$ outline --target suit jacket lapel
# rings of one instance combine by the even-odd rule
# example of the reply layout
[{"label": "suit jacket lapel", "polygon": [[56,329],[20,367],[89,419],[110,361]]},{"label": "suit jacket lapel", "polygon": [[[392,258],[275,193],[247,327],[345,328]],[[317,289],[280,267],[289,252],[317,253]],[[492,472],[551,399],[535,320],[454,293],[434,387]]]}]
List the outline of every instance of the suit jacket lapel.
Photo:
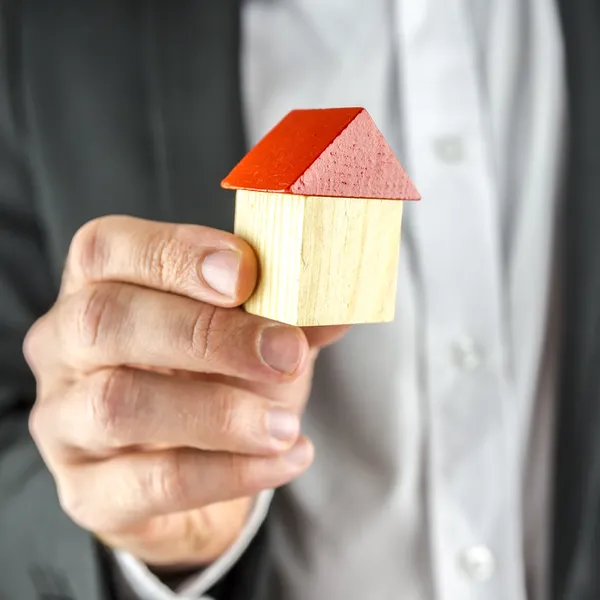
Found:
[{"label": "suit jacket lapel", "polygon": [[600,228],[600,8],[597,0],[561,0],[561,11],[566,45],[570,109],[571,142],[569,154],[567,192],[564,214],[565,243],[563,288],[564,292],[562,372],[561,394],[557,418],[557,440],[554,518],[553,592],[555,600],[586,600],[600,597]]},{"label": "suit jacket lapel", "polygon": [[167,2],[163,0],[128,1],[110,0],[82,4],[64,1],[26,3],[23,39],[27,100],[27,118],[31,125],[31,156],[49,230],[55,233],[48,246],[58,279],[70,240],[79,226],[91,219],[104,214],[127,214],[149,219],[194,223],[225,229],[233,229],[233,193],[220,189],[220,182],[245,151],[240,96],[239,60],[240,14],[237,0]]},{"label": "suit jacket lapel", "polygon": [[233,226],[233,194],[220,188],[220,182],[243,154],[244,145],[239,68],[240,13],[238,0],[221,0],[217,2],[167,2],[156,0],[148,3],[146,50],[148,85],[151,99],[149,108],[154,138],[154,159],[160,216],[161,220],[199,223],[230,231]]}]

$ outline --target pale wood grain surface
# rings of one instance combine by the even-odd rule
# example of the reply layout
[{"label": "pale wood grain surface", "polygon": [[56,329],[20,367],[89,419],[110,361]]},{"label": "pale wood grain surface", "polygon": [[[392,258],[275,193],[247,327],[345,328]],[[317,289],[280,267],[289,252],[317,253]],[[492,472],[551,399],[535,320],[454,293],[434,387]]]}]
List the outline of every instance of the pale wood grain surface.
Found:
[{"label": "pale wood grain surface", "polygon": [[403,203],[398,201],[313,197],[307,197],[303,233],[298,315],[297,320],[299,325],[322,325],[352,323],[387,322],[394,319],[397,272]]},{"label": "pale wood grain surface", "polygon": [[292,195],[239,190],[236,194],[236,204],[234,232],[248,242],[254,249],[259,259],[259,281],[254,293],[244,306],[248,312],[290,324],[296,324],[299,293],[300,265],[301,258],[305,197]]},{"label": "pale wood grain surface", "polygon": [[394,319],[397,271],[403,203],[395,200],[381,200],[290,195],[239,190],[236,197],[235,233],[249,242],[256,251],[260,265],[259,282],[254,294],[244,306],[248,312],[283,322],[302,326],[386,322]]}]

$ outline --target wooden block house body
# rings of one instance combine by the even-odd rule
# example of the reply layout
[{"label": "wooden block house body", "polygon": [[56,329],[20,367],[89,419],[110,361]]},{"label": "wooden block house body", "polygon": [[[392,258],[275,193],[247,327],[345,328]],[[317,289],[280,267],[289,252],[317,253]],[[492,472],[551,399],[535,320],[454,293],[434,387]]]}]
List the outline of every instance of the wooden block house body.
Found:
[{"label": "wooden block house body", "polygon": [[252,149],[223,182],[224,187],[236,190],[235,233],[250,243],[258,256],[260,269],[258,287],[244,306],[248,312],[285,323],[301,326],[386,322],[394,319],[397,270],[402,218],[403,200],[419,200],[419,194],[367,112],[360,108],[293,110]]}]

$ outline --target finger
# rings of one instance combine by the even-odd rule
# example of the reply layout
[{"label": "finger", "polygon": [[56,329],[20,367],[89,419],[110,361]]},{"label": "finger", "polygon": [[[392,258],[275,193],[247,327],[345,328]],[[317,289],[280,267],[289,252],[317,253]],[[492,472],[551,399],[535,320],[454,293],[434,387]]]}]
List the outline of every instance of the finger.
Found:
[{"label": "finger", "polygon": [[280,404],[295,413],[300,414],[304,407],[310,391],[314,363],[321,348],[336,342],[349,330],[349,326],[321,326],[317,327],[302,327],[310,347],[309,358],[307,365],[300,376],[291,381],[274,383],[261,381],[245,380],[234,377],[226,377],[222,375],[209,375],[214,380],[224,382],[234,387],[242,388]]},{"label": "finger", "polygon": [[253,457],[224,453],[215,453],[192,450],[165,450],[124,455],[70,469],[68,478],[57,478],[59,496],[64,510],[80,525],[88,530],[105,532],[118,531],[135,523],[161,515],[181,512],[240,497],[253,495],[264,489],[275,488],[287,483],[306,469],[312,460],[313,452],[311,443],[302,438],[288,452],[272,457]]},{"label": "finger", "polygon": [[52,322],[51,313],[47,313],[35,321],[25,335],[22,346],[23,355],[28,365],[37,381],[38,387],[37,391],[39,396],[41,393],[40,386],[43,382],[42,374],[50,370],[56,375],[58,359],[56,349],[55,328]]},{"label": "finger", "polygon": [[312,383],[314,363],[314,355],[318,350],[310,350],[308,363],[300,375],[291,381],[276,383],[245,379],[217,374],[211,374],[201,375],[202,379],[224,384],[247,391],[261,397],[269,399],[273,404],[297,415],[301,415],[309,395]]},{"label": "finger", "polygon": [[257,263],[254,252],[247,243],[230,233],[196,225],[182,225],[156,222],[124,216],[107,216],[90,221],[77,232],[72,241],[67,258],[61,294],[73,293],[87,283],[103,281],[118,281],[175,293],[220,306],[235,306],[245,302],[256,285]]},{"label": "finger", "polygon": [[351,326],[315,326],[313,327],[304,327],[303,330],[307,338],[309,344],[311,348],[319,348],[327,346],[338,341],[347,333]]},{"label": "finger", "polygon": [[91,370],[98,367],[137,364],[201,372],[217,372],[244,378],[277,381],[289,380],[300,372],[307,361],[308,347],[305,336],[299,328],[276,324],[238,309],[218,308],[183,297],[125,284],[104,283],[88,287],[64,299],[57,308],[60,312],[55,321],[59,330],[60,343],[65,353],[65,360],[75,368]]},{"label": "finger", "polygon": [[243,454],[272,454],[286,450],[294,444],[299,437],[300,423],[296,415],[269,401],[244,390],[217,383],[184,379],[128,368],[118,368],[99,371],[36,405],[30,424],[34,438],[47,447],[46,455],[58,452],[63,460],[78,461],[111,455],[116,451],[134,446],[185,447],[215,451],[228,451]]}]

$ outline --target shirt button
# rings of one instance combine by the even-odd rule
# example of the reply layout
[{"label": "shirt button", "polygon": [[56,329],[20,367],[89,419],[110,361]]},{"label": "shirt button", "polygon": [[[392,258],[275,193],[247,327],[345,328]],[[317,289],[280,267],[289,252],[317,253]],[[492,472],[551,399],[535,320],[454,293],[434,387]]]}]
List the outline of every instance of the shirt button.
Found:
[{"label": "shirt button", "polygon": [[463,570],[470,579],[477,582],[485,582],[490,580],[494,574],[495,570],[495,560],[491,550],[487,547],[479,544],[468,549],[460,556],[460,563]]},{"label": "shirt button", "polygon": [[451,352],[453,362],[458,369],[465,371],[471,371],[476,369],[481,365],[482,359],[482,353],[481,349],[474,339],[466,336],[459,338],[453,343]]},{"label": "shirt button", "polygon": [[462,138],[455,136],[446,136],[438,138],[434,142],[434,150],[439,159],[448,164],[456,164],[461,162],[464,157],[464,144]]}]

